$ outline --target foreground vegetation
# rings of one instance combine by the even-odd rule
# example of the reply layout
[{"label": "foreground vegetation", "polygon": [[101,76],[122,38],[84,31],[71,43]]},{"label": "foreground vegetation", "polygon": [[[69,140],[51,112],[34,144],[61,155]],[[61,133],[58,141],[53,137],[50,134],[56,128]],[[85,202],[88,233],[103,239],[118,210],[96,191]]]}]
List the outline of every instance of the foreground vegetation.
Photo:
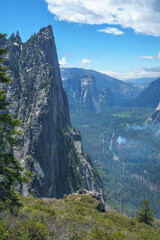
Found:
[{"label": "foreground vegetation", "polygon": [[71,195],[62,199],[44,199],[40,200],[35,198],[28,197],[22,198],[23,206],[19,211],[12,214],[8,211],[1,212],[0,219],[0,239],[3,240],[11,239],[15,240],[28,240],[35,239],[33,240],[54,239],[68,239],[72,240],[85,239],[102,240],[100,239],[110,240],[131,239],[135,240],[137,239],[154,240],[160,239],[160,223],[158,219],[154,226],[150,226],[144,223],[140,223],[136,218],[129,218],[114,211],[100,212],[97,211],[98,201],[88,195],[82,195]]},{"label": "foreground vegetation", "polygon": [[[15,130],[21,123],[18,119],[13,118],[12,114],[7,112],[7,107],[10,103],[6,99],[6,93],[2,86],[6,85],[12,81],[7,75],[7,71],[8,67],[4,66],[3,63],[7,60],[3,58],[7,52],[4,48],[0,48],[0,83],[1,87],[0,91],[0,209],[10,209],[11,212],[15,206],[19,207],[21,205],[19,197],[17,191],[17,185],[20,184],[29,182],[29,177],[31,176],[30,172],[24,172],[24,168],[20,166],[19,160],[15,158],[12,148],[16,146],[17,142],[16,135],[20,135],[20,131]],[[0,40],[4,38],[7,35],[0,33]]]}]

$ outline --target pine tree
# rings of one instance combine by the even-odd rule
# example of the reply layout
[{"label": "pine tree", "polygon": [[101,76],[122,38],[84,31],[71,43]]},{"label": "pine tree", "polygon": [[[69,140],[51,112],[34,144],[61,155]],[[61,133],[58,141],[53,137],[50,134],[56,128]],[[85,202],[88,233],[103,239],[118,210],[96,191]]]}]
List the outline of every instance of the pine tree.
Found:
[{"label": "pine tree", "polygon": [[[5,90],[2,89],[2,87],[12,81],[7,75],[6,71],[7,67],[2,64],[6,61],[3,57],[3,55],[8,52],[4,48],[0,48],[0,87],[1,85],[0,94],[0,209],[6,208],[12,211],[16,205],[18,208],[21,204],[18,193],[16,190],[17,184],[21,184],[29,181],[29,177],[30,173],[28,172],[23,173],[24,169],[20,165],[19,161],[15,157],[13,153],[13,148],[17,143],[16,135],[21,133],[14,128],[20,125],[20,121],[13,118],[12,114],[7,112],[7,107],[9,104],[6,99]],[[4,38],[7,34],[0,34],[0,39]]]},{"label": "pine tree", "polygon": [[149,201],[148,203],[148,200],[144,200],[142,203],[142,208],[140,208],[137,212],[137,217],[140,222],[143,222],[149,225],[152,225],[153,219],[152,213],[155,211],[151,208]]}]

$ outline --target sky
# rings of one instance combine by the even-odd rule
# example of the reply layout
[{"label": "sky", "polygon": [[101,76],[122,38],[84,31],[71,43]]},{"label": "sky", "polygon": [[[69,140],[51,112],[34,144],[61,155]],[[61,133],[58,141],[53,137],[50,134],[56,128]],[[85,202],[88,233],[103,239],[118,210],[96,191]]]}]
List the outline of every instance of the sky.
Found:
[{"label": "sky", "polygon": [[61,67],[76,67],[96,70],[105,73],[110,76],[115,77],[122,80],[146,77],[160,77],[160,0],[1,0],[0,9],[0,32],[7,33],[8,37],[14,32],[18,30],[23,42],[27,41],[31,36],[42,28],[50,24],[53,28],[59,61]]}]

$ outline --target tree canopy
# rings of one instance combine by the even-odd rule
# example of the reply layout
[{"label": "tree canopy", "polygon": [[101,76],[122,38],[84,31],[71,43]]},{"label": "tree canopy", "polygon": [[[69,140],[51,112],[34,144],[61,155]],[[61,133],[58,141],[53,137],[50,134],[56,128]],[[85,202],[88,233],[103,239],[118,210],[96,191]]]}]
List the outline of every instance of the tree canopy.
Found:
[{"label": "tree canopy", "polygon": [[[17,143],[16,135],[20,134],[20,131],[17,131],[15,127],[17,127],[22,123],[17,119],[13,118],[12,114],[7,111],[7,107],[10,103],[6,99],[6,93],[4,89],[4,85],[9,83],[12,81],[7,75],[7,68],[4,64],[5,60],[2,56],[8,52],[4,49],[0,47],[0,209],[7,208],[11,210],[16,206],[20,206],[21,205],[17,189],[18,184],[26,183],[29,181],[29,177],[30,173],[24,171],[19,162],[15,157],[13,152],[13,148]],[[6,36],[6,34],[0,34],[0,40]]]}]

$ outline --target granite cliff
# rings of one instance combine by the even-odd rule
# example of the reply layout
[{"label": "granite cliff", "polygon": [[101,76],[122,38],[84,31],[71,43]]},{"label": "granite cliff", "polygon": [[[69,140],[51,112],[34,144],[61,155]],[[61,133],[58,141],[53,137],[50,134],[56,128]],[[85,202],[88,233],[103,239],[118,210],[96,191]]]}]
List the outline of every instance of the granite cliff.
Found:
[{"label": "granite cliff", "polygon": [[112,93],[110,89],[109,88],[105,88],[98,91],[96,83],[97,83],[95,78],[93,75],[89,74],[79,75],[81,74],[76,74],[68,78],[63,81],[63,85],[66,91],[69,101],[70,108],[74,110],[79,107],[87,110],[92,111],[98,112],[101,110],[101,106],[113,106],[114,104],[114,98]]},{"label": "granite cliff", "polygon": [[101,105],[108,106],[114,106],[114,104],[115,104],[113,95],[110,89],[111,88],[106,88],[108,87],[101,89],[101,91],[99,93],[99,102]]},{"label": "granite cliff", "polygon": [[33,176],[32,182],[30,186],[23,186],[24,195],[29,193],[43,197],[61,197],[65,194],[73,192],[80,188],[85,188],[92,191],[98,191],[101,187],[101,181],[99,177],[95,172],[91,161],[88,155],[83,152],[80,133],[72,129],[70,120],[67,96],[63,88],[60,73],[52,27],[49,26],[42,29],[31,37],[26,43],[22,43],[18,31],[16,35],[12,34],[9,39],[4,39],[0,42],[0,46],[8,50],[5,64],[9,67],[8,74],[14,80],[6,89],[8,100],[11,104],[8,110],[12,113],[14,117],[19,118],[22,122],[20,129],[22,132],[19,145],[14,149],[14,153],[24,167],[32,172]]}]

